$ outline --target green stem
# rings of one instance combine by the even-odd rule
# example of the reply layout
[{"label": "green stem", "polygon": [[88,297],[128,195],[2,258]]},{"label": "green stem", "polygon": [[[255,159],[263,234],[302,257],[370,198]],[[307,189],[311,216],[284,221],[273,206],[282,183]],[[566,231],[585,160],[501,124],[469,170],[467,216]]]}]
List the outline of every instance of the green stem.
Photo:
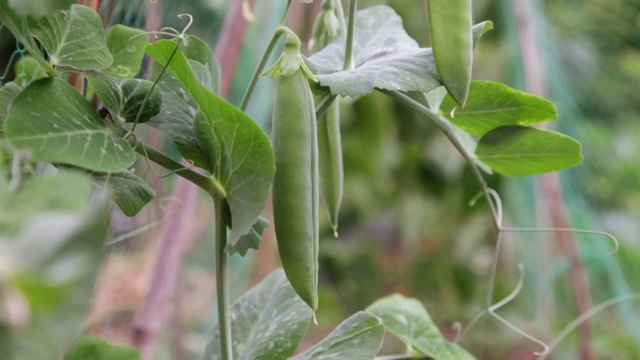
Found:
[{"label": "green stem", "polygon": [[288,0],[285,9],[283,16],[273,36],[261,58],[259,63],[256,68],[252,76],[249,84],[246,90],[244,95],[240,106],[240,110],[245,111],[252,96],[260,76],[264,69],[270,56],[274,49],[277,42],[282,35],[281,28],[285,21],[291,5],[291,0]]},{"label": "green stem", "polygon": [[225,250],[227,243],[227,232],[223,213],[224,199],[213,196],[215,216],[215,244],[216,248],[215,255],[216,273],[217,303],[219,322],[220,346],[220,353],[221,359],[229,360],[233,360],[230,312],[227,271],[227,256]]},{"label": "green stem", "polygon": [[325,97],[324,97],[318,104],[316,108],[316,118],[318,119],[322,117],[337,98],[337,95],[329,95]]},{"label": "green stem", "polygon": [[336,11],[336,16],[338,17],[340,29],[340,34],[343,38],[345,41],[347,37],[346,23],[343,6],[341,0],[332,0],[334,4],[334,8]]},{"label": "green stem", "polygon": [[349,13],[347,34],[346,39],[345,52],[345,56],[343,70],[349,70],[355,67],[353,51],[354,38],[355,26],[355,21],[357,9],[357,0],[350,0]]},{"label": "green stem", "polygon": [[485,180],[472,155],[467,152],[463,145],[454,134],[446,121],[440,117],[440,115],[433,112],[427,107],[421,103],[402,93],[397,91],[379,90],[383,93],[395,99],[417,111],[435,124],[447,137],[468,163],[471,168],[476,179],[480,186],[484,196],[491,210],[493,224],[499,232],[502,226],[496,209],[490,194],[490,190]]}]

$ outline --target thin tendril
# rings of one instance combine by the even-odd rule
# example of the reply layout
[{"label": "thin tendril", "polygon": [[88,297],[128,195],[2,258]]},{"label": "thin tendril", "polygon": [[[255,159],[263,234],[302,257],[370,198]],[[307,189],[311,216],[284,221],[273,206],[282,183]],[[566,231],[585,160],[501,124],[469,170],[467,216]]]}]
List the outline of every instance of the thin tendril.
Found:
[{"label": "thin tendril", "polygon": [[[181,172],[179,171],[189,170],[195,166],[194,162],[191,160],[186,160],[188,165],[182,168],[175,169],[168,172],[164,174],[160,174],[155,171],[152,166],[151,160],[150,160],[145,146],[141,146],[142,152],[144,153],[144,157],[149,169],[153,174],[155,176],[159,178],[164,178],[176,173]],[[134,149],[137,149],[138,140],[134,133]]]},{"label": "thin tendril", "polygon": [[[159,200],[160,204],[160,209],[164,214],[158,219],[138,228],[116,237],[113,239],[105,243],[105,247],[110,246],[131,238],[142,233],[147,231],[156,226],[161,225],[167,221],[181,210],[183,203],[181,199],[174,197],[166,197]],[[167,212],[165,203],[172,201],[178,204],[180,206],[171,212]]]},{"label": "thin tendril", "polygon": [[613,245],[613,248],[608,250],[609,255],[612,256],[618,252],[619,248],[619,240],[613,235],[609,233],[603,231],[583,229],[563,228],[530,228],[508,227],[503,227],[501,231],[510,232],[566,232],[571,233],[586,234],[597,235],[605,237],[612,241]]},{"label": "thin tendril", "polygon": [[545,359],[548,354],[555,349],[560,342],[572,331],[585,321],[609,307],[625,301],[636,300],[640,300],[640,293],[629,294],[623,295],[607,300],[593,307],[579,316],[571,322],[553,339],[549,343],[549,352],[539,355],[539,360]]}]

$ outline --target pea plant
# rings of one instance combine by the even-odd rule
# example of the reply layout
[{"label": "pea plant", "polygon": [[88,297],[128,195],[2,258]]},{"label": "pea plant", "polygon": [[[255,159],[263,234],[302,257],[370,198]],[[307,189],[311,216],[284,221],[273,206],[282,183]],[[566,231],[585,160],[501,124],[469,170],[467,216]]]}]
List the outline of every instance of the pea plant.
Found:
[{"label": "pea plant", "polygon": [[[188,33],[191,15],[179,15],[188,22],[183,31],[165,28],[154,34],[162,38],[151,43],[143,30],[117,25],[105,32],[98,13],[83,5],[62,6],[46,17],[37,6],[30,9],[8,0],[0,0],[0,21],[25,48],[34,67],[22,81],[9,82],[0,88],[0,114],[2,151],[13,164],[7,192],[24,188],[20,169],[31,168],[32,177],[40,176],[36,164],[46,164],[48,170],[88,178],[105,189],[126,215],[135,215],[153,198],[153,191],[130,170],[137,158],[157,164],[201,187],[214,203],[216,285],[219,322],[203,355],[205,359],[285,359],[293,355],[321,303],[318,299],[319,212],[322,204],[336,237],[343,179],[339,98],[354,98],[378,91],[396,100],[439,128],[468,163],[479,186],[479,194],[487,201],[498,236],[506,231],[528,231],[502,226],[502,205],[498,194],[486,184],[485,175],[495,172],[508,176],[530,176],[571,167],[582,161],[580,144],[566,135],[530,126],[555,120],[557,111],[550,101],[489,81],[471,81],[473,50],[484,33],[492,29],[492,22],[472,23],[471,0],[429,0],[429,19],[433,48],[422,48],[404,31],[401,18],[389,7],[380,5],[358,10],[357,0],[350,0],[348,10],[337,0],[324,0],[315,24],[311,56],[302,56],[303,43],[294,31],[284,26],[292,0],[288,0],[283,18],[256,69],[239,108],[217,95],[221,70],[206,42]],[[380,350],[385,332],[391,333],[407,345],[408,352],[391,358],[474,359],[472,355],[455,342],[446,340],[419,301],[394,294],[349,317],[323,340],[292,358],[297,360],[326,358],[373,359]],[[227,257],[258,248],[268,221],[260,216],[272,188],[274,224],[283,269],[275,272],[231,304],[229,299]],[[277,82],[270,138],[245,112],[260,76],[268,76]],[[136,359],[136,350],[115,347],[94,338],[82,337],[69,347],[64,359],[85,359],[89,351],[109,359]],[[156,128],[173,140],[184,161],[178,161],[144,143],[137,134],[142,125]],[[496,311],[517,295],[522,281],[508,298],[487,304],[487,314],[541,345],[541,358],[553,349],[500,317]],[[68,73],[81,74],[89,86],[81,93],[65,79]],[[138,78],[145,53],[153,59],[153,70],[147,79]],[[279,59],[266,70],[268,60],[278,43],[284,43]]]}]

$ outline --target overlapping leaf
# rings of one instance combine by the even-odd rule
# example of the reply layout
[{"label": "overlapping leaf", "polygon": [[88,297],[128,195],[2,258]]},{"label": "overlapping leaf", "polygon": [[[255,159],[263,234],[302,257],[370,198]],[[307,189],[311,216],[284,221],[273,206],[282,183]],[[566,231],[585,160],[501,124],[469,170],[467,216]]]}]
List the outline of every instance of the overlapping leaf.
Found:
[{"label": "overlapping leaf", "polygon": [[[230,246],[234,246],[240,237],[248,233],[256,222],[264,206],[275,170],[273,155],[269,141],[265,134],[255,122],[244,113],[210,91],[196,76],[183,52],[179,48],[168,67],[169,71],[179,80],[198,106],[202,116],[195,117],[194,128],[199,145],[203,150],[206,157],[206,168],[218,182],[225,192],[225,198],[231,214],[232,231],[229,241]],[[173,41],[161,40],[147,46],[147,52],[162,65],[167,64],[176,46]]]},{"label": "overlapping leaf", "polygon": [[384,328],[376,318],[364,312],[358,312],[344,321],[326,337],[317,344],[291,359],[292,360],[310,360],[333,359],[366,360],[373,359],[378,352],[382,344],[384,333]]},{"label": "overlapping leaf", "polygon": [[127,122],[133,122],[137,119],[139,123],[147,122],[150,118],[156,115],[160,112],[162,101],[162,94],[157,87],[151,91],[153,85],[152,81],[140,79],[123,79],[106,76],[98,74],[92,75],[86,75],[89,83],[107,107],[113,119],[118,123]]},{"label": "overlapping leaf", "polygon": [[[259,284],[246,293],[234,303],[231,309],[231,326],[233,342],[233,358],[241,360],[266,359],[285,359],[294,352],[302,338],[311,320],[312,310],[297,296],[281,269],[272,273]],[[220,359],[219,348],[219,334],[217,328],[213,334],[204,356],[204,360],[215,360]]]},{"label": "overlapping leaf", "polygon": [[378,318],[385,328],[399,338],[410,348],[414,348],[438,360],[474,360],[473,356],[456,344],[447,341],[433,322],[425,308],[419,301],[397,294],[378,300],[365,310]]},{"label": "overlapping leaf", "polygon": [[[353,97],[370,93],[375,88],[390,90],[427,92],[441,85],[434,61],[431,48],[421,48],[404,30],[400,16],[390,7],[380,5],[361,10],[357,12],[354,46],[355,69],[342,71],[345,49],[344,41],[339,37],[319,52],[307,59],[307,64],[321,84],[330,87],[333,94]],[[491,22],[484,22],[474,26],[474,43],[485,32],[491,28]]]},{"label": "overlapping leaf", "polygon": [[29,29],[34,37],[38,39],[47,51],[51,64],[61,67],[68,67],[78,70],[89,70],[100,69],[108,66],[114,61],[108,48],[102,22],[99,15],[89,7],[81,5],[74,5],[69,9],[50,17],[44,17],[36,21],[29,21]]},{"label": "overlapping leaf", "polygon": [[481,136],[491,130],[501,126],[510,125],[521,125],[526,126],[556,120],[556,110],[554,104],[545,99],[513,89],[503,84],[489,81],[472,81],[467,102],[464,108],[457,108],[457,102],[448,94],[443,101],[441,107],[442,112],[450,121],[471,134]]},{"label": "overlapping leaf", "polygon": [[227,248],[228,253],[231,255],[237,253],[242,256],[246,255],[249,249],[253,249],[257,250],[262,242],[262,232],[271,224],[268,220],[262,217],[259,217],[257,222],[253,225],[250,231],[246,234],[242,236],[236,244],[232,246],[230,244]]},{"label": "overlapping leaf", "polygon": [[73,87],[63,80],[46,78],[33,82],[13,99],[9,108],[9,113],[4,123],[4,130],[8,140],[14,147],[28,149],[34,160],[65,163],[100,172],[115,172],[123,170],[132,165],[135,159],[135,153],[128,143],[113,134],[111,129],[98,115],[89,103]]},{"label": "overlapping leaf", "polygon": [[3,134],[2,124],[7,116],[9,107],[13,99],[23,90],[18,86],[12,82],[6,84],[0,88],[0,135]]},{"label": "overlapping leaf", "polygon": [[134,77],[140,70],[144,54],[144,47],[147,42],[147,38],[143,30],[128,27],[121,25],[115,25],[109,29],[106,39],[107,47],[113,57],[113,61],[110,66],[101,70],[103,73],[119,77]]},{"label": "overlapping leaf", "polygon": [[509,176],[527,176],[556,171],[579,164],[583,160],[580,143],[570,137],[556,132],[512,125],[499,127],[487,133],[480,139],[476,151],[476,157],[496,171]]}]

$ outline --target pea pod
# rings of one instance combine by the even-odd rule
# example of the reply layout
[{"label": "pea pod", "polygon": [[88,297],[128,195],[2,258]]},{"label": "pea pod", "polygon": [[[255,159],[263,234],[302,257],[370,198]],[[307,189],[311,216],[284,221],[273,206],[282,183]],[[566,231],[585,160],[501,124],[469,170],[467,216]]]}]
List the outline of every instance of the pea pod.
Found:
[{"label": "pea pod", "polygon": [[337,99],[322,117],[318,121],[318,140],[320,181],[321,193],[333,232],[337,238],[338,219],[338,215],[343,193],[343,165],[340,126],[340,111]]},{"label": "pea pod", "polygon": [[280,75],[273,113],[272,128],[272,138],[276,168],[273,186],[273,210],[276,236],[283,268],[294,290],[316,312],[318,305],[318,296],[317,292],[318,274],[319,230],[318,224],[319,182],[317,129],[314,103],[313,98],[305,72],[300,68],[291,75]]},{"label": "pea pod", "polygon": [[435,63],[442,82],[448,91],[460,106],[464,106],[468,95],[471,78],[473,56],[472,21],[472,11],[471,0],[428,0],[429,19],[433,52]]}]

